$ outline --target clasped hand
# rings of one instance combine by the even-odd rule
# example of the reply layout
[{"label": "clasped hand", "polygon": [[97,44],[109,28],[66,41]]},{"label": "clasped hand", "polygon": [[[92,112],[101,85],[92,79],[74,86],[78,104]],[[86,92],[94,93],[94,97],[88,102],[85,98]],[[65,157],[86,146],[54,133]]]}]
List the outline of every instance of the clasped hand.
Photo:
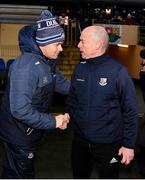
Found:
[{"label": "clasped hand", "polygon": [[56,128],[65,129],[67,128],[67,124],[69,123],[70,117],[68,113],[63,114],[65,115],[60,114],[60,115],[55,116],[56,122]]}]

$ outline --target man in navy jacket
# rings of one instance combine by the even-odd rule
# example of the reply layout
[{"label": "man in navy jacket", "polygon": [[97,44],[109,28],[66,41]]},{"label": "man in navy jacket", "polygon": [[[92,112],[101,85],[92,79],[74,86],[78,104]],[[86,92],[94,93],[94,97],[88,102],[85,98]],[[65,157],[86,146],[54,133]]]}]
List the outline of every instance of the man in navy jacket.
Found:
[{"label": "man in navy jacket", "polygon": [[[137,160],[138,164],[139,172],[142,176],[142,178],[145,178],[145,119],[143,120],[143,124],[141,124],[141,129],[139,139],[138,146],[139,146],[138,150],[139,148],[139,151],[137,155]],[[142,60],[141,65],[140,74],[139,72],[140,78],[140,84],[142,92],[142,95],[144,103],[145,103],[145,49],[142,49],[140,52],[140,56]],[[144,116],[143,118],[145,118],[145,115]]]},{"label": "man in navy jacket", "polygon": [[65,79],[56,66],[56,60],[59,54],[62,50],[62,44],[64,40],[64,31],[50,12],[44,9],[41,14],[38,21],[22,28],[19,33],[19,43],[21,54],[10,67],[7,87],[2,102],[0,113],[0,137],[4,142],[6,153],[5,161],[3,167],[2,178],[29,178],[34,178],[34,163],[36,147],[35,146],[38,140],[41,138],[43,130],[48,130],[58,128],[63,129],[67,128],[67,124],[69,121],[69,114],[61,114],[54,117],[50,112],[50,110],[54,92],[59,92],[66,95],[69,91],[70,85],[70,81]]},{"label": "man in navy jacket", "polygon": [[125,67],[113,59],[105,53],[108,46],[108,35],[105,29],[100,26],[89,26],[83,30],[80,37],[80,41],[78,45],[83,59],[76,67],[74,71],[69,95],[67,101],[67,111],[74,122],[74,138],[72,146],[72,158],[73,178],[89,178],[90,176],[93,164],[95,162],[97,166],[99,174],[99,178],[118,178],[119,174],[119,164],[120,162],[126,165],[129,164],[134,157],[134,149],[136,140],[138,115],[137,112],[135,89],[132,80]]}]

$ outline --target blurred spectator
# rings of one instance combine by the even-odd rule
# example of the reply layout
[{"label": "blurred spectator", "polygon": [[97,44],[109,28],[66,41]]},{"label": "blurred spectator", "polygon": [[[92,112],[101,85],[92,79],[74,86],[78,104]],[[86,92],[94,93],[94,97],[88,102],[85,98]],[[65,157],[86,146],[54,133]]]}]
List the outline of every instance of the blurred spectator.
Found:
[{"label": "blurred spectator", "polygon": [[55,7],[50,5],[49,8],[50,9],[53,11],[53,14],[57,14],[57,16],[63,16],[61,17],[68,16],[70,20],[71,19],[75,19],[78,20],[82,24],[82,28],[88,26],[92,21],[97,23],[114,23],[130,25],[145,25],[145,8],[140,7],[135,5],[130,5],[126,3],[124,7],[124,5],[118,5],[116,4],[112,6],[103,4],[98,4],[91,2],[92,3],[85,2],[82,4],[78,2],[74,3],[70,3],[66,5],[66,9],[64,6],[65,5],[61,3],[55,4]]},{"label": "blurred spectator", "polygon": [[135,23],[135,21],[133,19],[131,14],[129,13],[126,18],[124,22],[126,25],[134,25]]}]

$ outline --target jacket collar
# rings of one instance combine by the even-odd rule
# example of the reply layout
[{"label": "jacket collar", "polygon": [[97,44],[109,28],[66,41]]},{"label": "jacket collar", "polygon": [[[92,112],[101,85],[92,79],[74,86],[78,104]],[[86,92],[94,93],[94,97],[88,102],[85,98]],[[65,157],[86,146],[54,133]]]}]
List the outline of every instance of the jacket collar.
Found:
[{"label": "jacket collar", "polygon": [[81,60],[83,61],[87,61],[85,62],[91,64],[93,63],[97,64],[101,64],[105,62],[109,59],[109,55],[105,54],[102,55],[97,57],[96,57],[85,60]]}]

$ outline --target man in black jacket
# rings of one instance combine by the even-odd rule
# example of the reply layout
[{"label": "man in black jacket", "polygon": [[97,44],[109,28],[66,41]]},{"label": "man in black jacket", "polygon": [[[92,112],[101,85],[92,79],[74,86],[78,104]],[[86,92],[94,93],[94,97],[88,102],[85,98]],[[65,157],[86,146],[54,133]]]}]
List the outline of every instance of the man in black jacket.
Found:
[{"label": "man in black jacket", "polygon": [[135,89],[132,80],[125,67],[113,59],[105,53],[108,46],[108,35],[105,29],[100,26],[89,26],[83,30],[80,37],[80,41],[78,45],[83,59],[76,67],[73,74],[71,84],[70,93],[67,100],[67,108],[66,108],[74,122],[74,138],[72,146],[72,158],[73,178],[88,178],[90,177],[93,164],[96,163],[99,174],[99,178],[119,178],[119,165],[120,163],[127,165],[134,159],[134,149],[136,140],[138,115],[137,110]]},{"label": "man in black jacket", "polygon": [[[143,124],[142,122],[139,136],[139,140],[138,144],[139,148],[139,151],[137,155],[137,161],[139,169],[139,173],[144,177],[145,177],[145,119],[144,119],[143,120]],[[140,83],[142,92],[143,99],[145,103],[145,49],[144,49],[140,51],[140,56],[142,60],[141,59],[142,63],[141,61],[140,79]],[[142,118],[145,118],[145,115],[144,117]]]},{"label": "man in black jacket", "polygon": [[63,129],[67,128],[67,124],[69,121],[69,115],[67,114],[54,116],[50,114],[50,110],[54,92],[58,92],[66,95],[69,91],[70,85],[70,81],[65,78],[60,72],[56,66],[56,60],[60,52],[63,51],[62,46],[64,39],[64,32],[61,26],[57,22],[55,17],[48,11],[44,9],[36,23],[25,26],[19,31],[19,44],[21,52],[20,56],[13,63],[9,69],[8,82],[7,87],[2,102],[0,113],[0,137],[4,143],[6,153],[5,161],[3,167],[2,178],[11,179],[23,178],[28,179],[35,177],[34,168],[34,164],[36,145],[41,136],[44,131],[57,128]]}]

